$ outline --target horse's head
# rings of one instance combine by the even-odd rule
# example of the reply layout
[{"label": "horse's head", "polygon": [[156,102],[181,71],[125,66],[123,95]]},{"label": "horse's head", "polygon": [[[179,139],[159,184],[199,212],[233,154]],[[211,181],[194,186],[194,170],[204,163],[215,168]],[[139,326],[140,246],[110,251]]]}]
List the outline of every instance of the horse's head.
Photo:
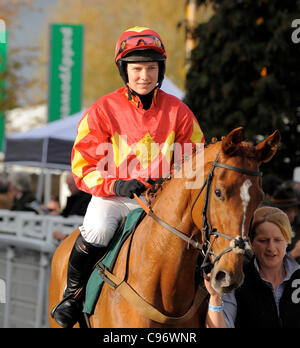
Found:
[{"label": "horse's head", "polygon": [[256,146],[252,146],[250,143],[243,141],[242,128],[240,127],[232,131],[219,142],[209,145],[205,153],[204,168],[205,183],[201,192],[192,189],[192,217],[194,222],[202,232],[202,237],[205,248],[206,257],[203,266],[208,265],[213,266],[211,273],[212,286],[220,293],[229,292],[241,285],[243,278],[242,266],[243,262],[243,254],[248,245],[247,235],[253,213],[263,198],[263,192],[261,186],[261,174],[259,170],[260,163],[269,161],[275,153],[280,139],[280,133],[276,131]]}]

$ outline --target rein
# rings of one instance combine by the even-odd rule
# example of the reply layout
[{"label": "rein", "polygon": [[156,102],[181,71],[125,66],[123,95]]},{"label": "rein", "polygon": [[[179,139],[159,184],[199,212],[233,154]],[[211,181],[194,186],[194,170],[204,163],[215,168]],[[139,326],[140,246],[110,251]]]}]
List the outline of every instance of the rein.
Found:
[{"label": "rein", "polygon": [[[250,251],[249,239],[239,236],[234,238],[218,231],[212,227],[209,216],[209,209],[211,186],[213,180],[215,167],[218,167],[244,174],[252,176],[262,176],[262,172],[258,171],[254,171],[242,168],[232,166],[218,162],[220,151],[215,159],[204,183],[194,201],[191,208],[191,216],[196,203],[204,189],[206,187],[204,203],[202,214],[202,218],[203,237],[204,243],[200,243],[185,234],[162,220],[154,213],[150,206],[146,206],[134,193],[135,198],[147,214],[155,220],[155,221],[168,230],[179,237],[187,243],[202,252],[204,259],[201,265],[201,269],[207,274],[213,267],[216,262],[225,254],[231,251],[243,254],[248,248]],[[230,240],[230,246],[217,256],[213,253],[212,248],[214,242],[217,237],[222,237]],[[213,263],[210,262],[209,255],[214,257]],[[212,242],[208,239],[213,236]]]},{"label": "rein", "polygon": [[165,222],[156,215],[153,211],[150,206],[145,205],[143,201],[135,194],[134,195],[134,196],[137,201],[146,213],[147,215],[151,217],[158,223],[162,226],[170,231],[182,239],[189,244],[190,244],[196,249],[202,250],[203,248],[203,244],[198,242],[199,241],[194,240],[190,237],[187,236],[187,235]]}]

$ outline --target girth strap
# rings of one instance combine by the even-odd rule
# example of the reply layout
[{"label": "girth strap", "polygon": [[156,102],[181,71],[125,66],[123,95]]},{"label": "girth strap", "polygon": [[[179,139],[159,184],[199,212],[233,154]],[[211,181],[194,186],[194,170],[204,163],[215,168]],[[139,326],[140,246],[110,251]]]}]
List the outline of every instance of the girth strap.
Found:
[{"label": "girth strap", "polygon": [[204,300],[209,293],[203,288],[199,286],[195,296],[192,304],[188,311],[182,316],[178,317],[171,317],[164,314],[159,311],[148,302],[141,297],[127,282],[121,280],[106,269],[102,269],[98,268],[101,276],[106,283],[112,288],[117,291],[133,306],[138,310],[140,314],[148,318],[153,321],[163,324],[175,325],[183,323],[191,319],[196,313],[200,305]]}]

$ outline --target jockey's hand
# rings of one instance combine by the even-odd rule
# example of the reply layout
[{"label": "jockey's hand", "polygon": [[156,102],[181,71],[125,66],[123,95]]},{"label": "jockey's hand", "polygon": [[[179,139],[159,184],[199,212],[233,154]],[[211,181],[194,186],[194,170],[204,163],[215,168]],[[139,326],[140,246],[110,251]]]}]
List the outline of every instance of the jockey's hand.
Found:
[{"label": "jockey's hand", "polygon": [[146,182],[149,182],[152,186],[150,190],[151,193],[155,193],[159,188],[161,186],[165,179],[164,178],[160,178],[156,180],[155,181],[151,179]]},{"label": "jockey's hand", "polygon": [[134,198],[133,194],[135,193],[138,197],[139,196],[145,191],[146,187],[143,183],[135,179],[134,179],[126,181],[124,180],[117,180],[114,185],[114,189],[113,187],[114,193],[118,196],[123,196],[131,198]]}]

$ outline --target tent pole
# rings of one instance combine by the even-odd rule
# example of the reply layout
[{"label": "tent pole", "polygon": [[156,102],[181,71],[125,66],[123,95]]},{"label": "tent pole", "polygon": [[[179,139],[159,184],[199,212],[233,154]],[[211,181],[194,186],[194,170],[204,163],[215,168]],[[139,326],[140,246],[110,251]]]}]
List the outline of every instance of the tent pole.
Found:
[{"label": "tent pole", "polygon": [[42,201],[43,190],[44,182],[44,168],[41,168],[41,171],[39,176],[38,179],[37,191],[36,196],[38,202],[41,203]]},{"label": "tent pole", "polygon": [[[39,177],[38,183],[37,194],[37,199],[40,203],[42,202],[43,194],[44,183],[45,169],[47,161],[47,154],[48,142],[48,138],[45,138],[43,142],[42,157],[41,164],[42,168],[41,169],[41,173]],[[47,196],[44,193],[44,202],[46,198],[45,196]]]},{"label": "tent pole", "polygon": [[44,193],[45,191],[44,198],[44,202],[42,202],[46,205],[48,204],[51,198],[51,173],[47,170],[45,174],[45,188]]}]

